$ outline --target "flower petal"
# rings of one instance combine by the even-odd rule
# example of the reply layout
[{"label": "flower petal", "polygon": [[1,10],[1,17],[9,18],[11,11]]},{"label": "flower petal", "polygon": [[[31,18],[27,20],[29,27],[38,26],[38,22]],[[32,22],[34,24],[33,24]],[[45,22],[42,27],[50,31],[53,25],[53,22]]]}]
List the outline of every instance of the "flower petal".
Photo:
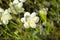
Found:
[{"label": "flower petal", "polygon": [[21,18],[21,22],[25,22],[25,18]]},{"label": "flower petal", "polygon": [[4,25],[5,24],[8,24],[8,20],[3,20]]},{"label": "flower petal", "polygon": [[28,12],[27,11],[24,15],[24,17],[29,16],[30,16],[30,13]]},{"label": "flower petal", "polygon": [[36,24],[34,23],[29,25],[33,28],[36,28]]},{"label": "flower petal", "polygon": [[0,8],[0,13],[5,11],[4,10],[4,9]]},{"label": "flower petal", "polygon": [[19,7],[17,8],[21,8],[23,5],[23,4],[21,1],[20,4],[19,2],[17,6]]},{"label": "flower petal", "polygon": [[4,14],[2,14],[2,18],[1,16],[2,20],[8,20],[12,19],[12,17],[8,11],[9,10],[5,10]]},{"label": "flower petal", "polygon": [[33,12],[31,15],[31,17],[35,17],[36,16],[36,12]]},{"label": "flower petal", "polygon": [[29,26],[27,22],[25,22],[24,25],[25,28],[29,28]]},{"label": "flower petal", "polygon": [[39,17],[35,17],[35,22],[36,24],[39,20]]}]

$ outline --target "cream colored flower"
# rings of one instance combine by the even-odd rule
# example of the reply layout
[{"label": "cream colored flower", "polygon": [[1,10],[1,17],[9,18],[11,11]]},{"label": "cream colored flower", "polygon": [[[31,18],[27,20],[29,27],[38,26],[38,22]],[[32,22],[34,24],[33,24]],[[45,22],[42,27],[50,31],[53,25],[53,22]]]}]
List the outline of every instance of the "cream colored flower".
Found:
[{"label": "cream colored flower", "polygon": [[25,13],[23,18],[21,18],[21,20],[24,24],[24,27],[26,28],[33,27],[31,28],[36,28],[36,24],[39,20],[39,17],[37,17],[35,12],[34,11],[31,15],[29,12],[27,12]]},{"label": "cream colored flower", "polygon": [[17,2],[16,4],[13,0],[13,3],[10,3],[10,9],[13,14],[17,14],[23,12],[24,12],[24,8],[23,7],[22,8],[23,4],[22,2]]},{"label": "cream colored flower", "polygon": [[19,3],[15,5],[14,4],[14,8],[15,8],[17,13],[20,13],[24,11],[24,8],[22,7],[23,5],[23,3],[21,2]]},{"label": "cream colored flower", "polygon": [[7,9],[6,9],[2,15],[1,20],[4,24],[8,24],[9,20],[13,19],[12,18]]}]

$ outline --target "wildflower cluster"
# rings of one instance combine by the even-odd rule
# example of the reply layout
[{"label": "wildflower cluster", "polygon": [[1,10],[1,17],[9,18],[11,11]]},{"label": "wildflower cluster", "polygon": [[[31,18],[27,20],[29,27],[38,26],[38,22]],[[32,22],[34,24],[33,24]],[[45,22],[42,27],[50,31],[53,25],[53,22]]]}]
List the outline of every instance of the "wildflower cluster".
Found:
[{"label": "wildflower cluster", "polygon": [[24,12],[24,8],[21,6],[23,6],[23,2],[26,2],[21,0],[19,1],[20,0],[15,0],[9,4],[10,6],[9,11],[10,9],[10,12],[14,13],[12,14],[17,14],[23,12]]},{"label": "wildflower cluster", "polygon": [[24,12],[23,3],[27,0],[14,0],[12,3],[11,1],[9,5],[10,7],[10,8],[3,10],[5,9],[0,8],[0,15],[1,13],[0,18],[1,19],[0,24],[4,23],[2,24],[8,24],[9,22],[9,20],[13,19],[11,15],[11,13],[18,15],[16,14],[23,12],[24,13],[24,16],[25,17],[21,18],[21,22],[24,23],[24,27],[26,28],[33,27],[31,28],[36,28],[36,26],[37,24],[35,23],[38,23],[40,19],[39,18],[37,14],[38,14],[42,17],[43,16],[45,17],[41,18],[45,21],[46,21],[45,16],[46,18],[47,10],[45,8],[41,9],[38,13],[34,12],[30,14],[29,12],[25,12],[25,14]]},{"label": "wildflower cluster", "polygon": [[[11,14],[10,13],[16,14],[22,12],[24,12],[24,8],[21,6],[23,6],[23,2],[27,1],[25,0],[26,1],[22,0],[17,1],[19,0],[15,0],[8,5],[11,7],[5,10],[1,8],[0,9],[0,15],[1,13],[0,18],[1,21],[0,24],[4,23],[2,24],[8,24],[9,20],[13,19],[12,18]],[[20,1],[20,2],[19,3],[19,1]]]},{"label": "wildflower cluster", "polygon": [[[11,37],[14,38],[14,40],[37,40],[37,39],[40,40],[40,38],[44,36],[44,37],[47,37],[47,35],[49,35],[53,31],[54,24],[53,24],[55,22],[54,20],[56,19],[53,20],[53,21],[49,19],[53,19],[54,17],[52,16],[53,18],[50,17],[51,16],[50,13],[52,14],[54,11],[52,11],[53,10],[52,8],[46,7],[47,3],[49,3],[48,6],[51,4],[49,2],[46,2],[46,4],[44,4],[45,3],[45,1],[44,2],[42,0],[9,0],[9,2],[7,1],[5,2],[5,0],[3,0],[1,4],[4,4],[4,5],[1,6],[0,8],[0,29],[1,29],[1,32],[0,33],[1,33],[1,36],[3,34],[3,36],[5,36],[6,37],[7,36],[7,39],[6,40],[13,40],[13,39],[9,39]],[[6,5],[3,2],[5,2],[6,3]],[[6,6],[7,8],[4,7]],[[41,3],[40,1],[42,1]],[[42,2],[44,3],[42,4]],[[57,13],[59,13],[57,12]],[[55,16],[55,14],[54,15]],[[7,6],[8,6],[8,7]],[[51,12],[50,12],[51,11]],[[58,18],[57,18],[58,19]],[[54,21],[54,22],[53,21]],[[58,22],[59,23],[59,22]],[[1,32],[2,32],[2,33]],[[4,38],[4,37],[3,38]]]}]

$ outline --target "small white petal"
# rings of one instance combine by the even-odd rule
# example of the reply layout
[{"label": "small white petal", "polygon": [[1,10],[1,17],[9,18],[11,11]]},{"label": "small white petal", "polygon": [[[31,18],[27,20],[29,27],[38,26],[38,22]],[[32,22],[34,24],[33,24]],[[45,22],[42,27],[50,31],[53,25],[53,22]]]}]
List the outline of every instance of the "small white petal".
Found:
[{"label": "small white petal", "polygon": [[36,24],[34,23],[29,25],[33,28],[36,28]]},{"label": "small white petal", "polygon": [[21,18],[21,22],[24,22],[25,20],[25,18]]},{"label": "small white petal", "polygon": [[7,9],[4,11],[4,14],[8,14],[9,13]]},{"label": "small white petal", "polygon": [[30,16],[30,13],[28,12],[27,11],[24,15],[24,17],[29,16]]},{"label": "small white petal", "polygon": [[23,3],[21,2],[19,3],[18,3],[17,7],[21,8],[23,5]]},{"label": "small white petal", "polygon": [[39,21],[39,17],[34,17],[32,18],[31,16],[32,21],[35,23],[37,23]]},{"label": "small white petal", "polygon": [[13,6],[11,6],[10,9],[11,9],[11,13],[16,14],[17,14],[17,13]]},{"label": "small white petal", "polygon": [[35,17],[36,15],[36,13],[34,11],[31,15],[31,17]]},{"label": "small white petal", "polygon": [[4,12],[4,9],[0,8],[0,12]]},{"label": "small white petal", "polygon": [[18,8],[16,9],[17,13],[15,14],[19,13],[24,12],[24,8]]},{"label": "small white petal", "polygon": [[3,20],[4,25],[5,24],[8,24],[8,20]]},{"label": "small white petal", "polygon": [[24,26],[25,28],[29,28],[29,24],[26,22],[25,21]]},{"label": "small white petal", "polygon": [[21,1],[20,3],[18,3],[14,5],[15,9],[17,9],[20,8],[18,9],[22,8],[23,4]]},{"label": "small white petal", "polygon": [[35,22],[36,24],[39,20],[39,17],[35,17]]},{"label": "small white petal", "polygon": [[8,12],[11,13],[11,9],[9,8],[8,7]]},{"label": "small white petal", "polygon": [[20,14],[22,12],[24,12],[24,8],[20,8],[20,12],[19,10]]}]

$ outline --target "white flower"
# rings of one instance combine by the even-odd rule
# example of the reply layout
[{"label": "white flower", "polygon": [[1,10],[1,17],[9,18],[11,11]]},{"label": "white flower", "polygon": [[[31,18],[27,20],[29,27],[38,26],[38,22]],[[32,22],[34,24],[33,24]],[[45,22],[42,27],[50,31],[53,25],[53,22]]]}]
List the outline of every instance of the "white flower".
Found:
[{"label": "white flower", "polygon": [[14,4],[14,8],[15,8],[17,13],[20,13],[24,11],[24,8],[22,7],[23,5],[23,3],[21,2],[19,3],[15,5]]},{"label": "white flower", "polygon": [[25,18],[21,18],[21,22],[25,22]]},{"label": "white flower", "polygon": [[24,8],[22,7],[23,5],[23,3],[21,2],[17,3],[13,4],[15,3],[10,3],[10,9],[13,14],[17,14],[23,12],[24,12]]},{"label": "white flower", "polygon": [[4,24],[8,24],[9,20],[13,19],[12,18],[7,9],[6,9],[2,15],[1,20]]},{"label": "white flower", "polygon": [[21,2],[25,2],[27,0],[20,0]]},{"label": "white flower", "polygon": [[29,12],[27,12],[24,14],[24,18],[21,18],[21,22],[25,23],[24,24],[24,27],[26,28],[33,27],[31,28],[36,28],[36,24],[39,20],[39,17],[37,17],[35,12],[34,11],[31,15]]}]

